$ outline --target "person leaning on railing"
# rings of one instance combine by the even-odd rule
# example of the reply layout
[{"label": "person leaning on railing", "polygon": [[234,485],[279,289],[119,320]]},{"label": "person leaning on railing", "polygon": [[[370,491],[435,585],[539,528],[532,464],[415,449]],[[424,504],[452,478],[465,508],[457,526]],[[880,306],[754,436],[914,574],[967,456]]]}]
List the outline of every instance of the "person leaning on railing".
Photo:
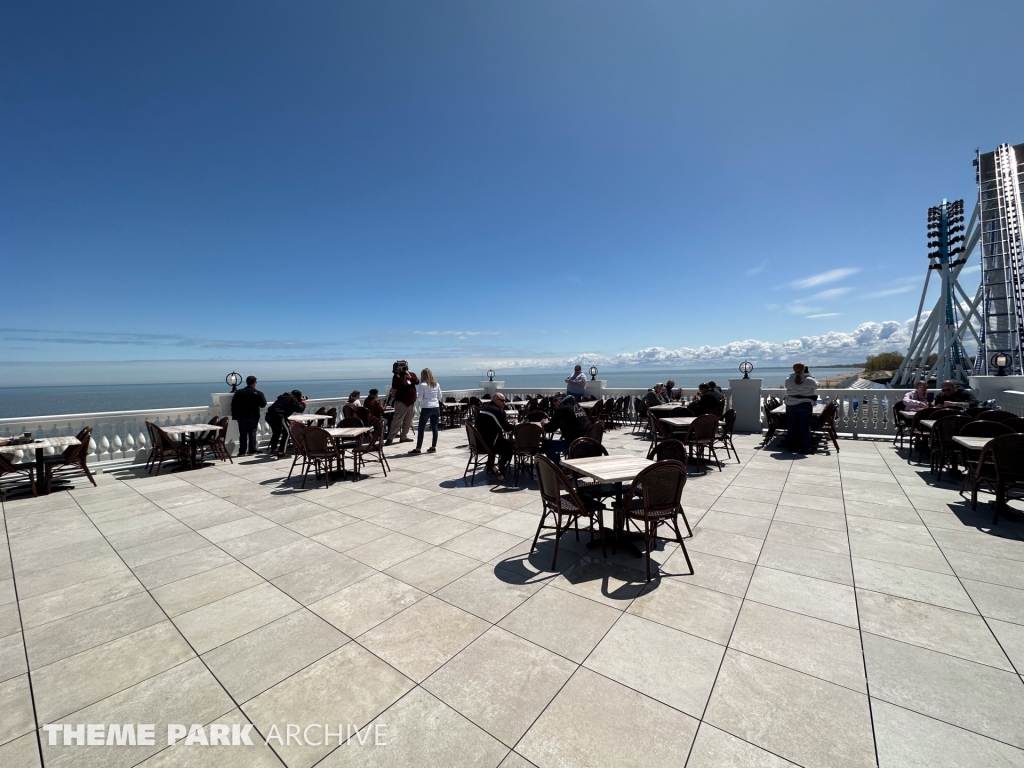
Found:
[{"label": "person leaning on railing", "polygon": [[808,370],[801,361],[793,365],[794,373],[789,376],[785,383],[787,394],[785,399],[787,427],[787,450],[794,453],[811,454],[811,424],[813,412],[813,406],[817,399],[816,391],[819,382],[808,375]]},{"label": "person leaning on railing", "polygon": [[927,382],[923,380],[919,380],[915,385],[915,389],[905,394],[903,399],[904,409],[907,412],[915,412],[931,406],[927,396]]},{"label": "person leaning on railing", "polygon": [[268,454],[272,455],[276,454],[278,458],[284,457],[287,443],[288,433],[287,429],[288,417],[296,413],[304,412],[307,400],[298,389],[293,391],[281,394],[267,410],[266,420],[272,431]]}]

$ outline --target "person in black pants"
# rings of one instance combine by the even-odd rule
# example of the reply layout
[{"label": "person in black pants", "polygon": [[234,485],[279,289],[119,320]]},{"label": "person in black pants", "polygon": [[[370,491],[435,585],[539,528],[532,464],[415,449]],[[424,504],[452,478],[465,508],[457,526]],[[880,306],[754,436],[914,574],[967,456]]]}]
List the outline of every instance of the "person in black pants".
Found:
[{"label": "person in black pants", "polygon": [[508,421],[505,412],[506,398],[501,392],[494,394],[490,401],[481,406],[476,423],[476,427],[480,434],[492,449],[498,460],[497,468],[493,467],[493,460],[488,462],[487,471],[496,474],[500,480],[505,478],[503,474],[512,458],[514,450],[514,444],[506,435],[512,431],[512,426]]},{"label": "person in black pants", "polygon": [[560,466],[562,454],[567,452],[573,441],[584,436],[590,425],[590,420],[585,411],[573,397],[567,396],[559,401],[555,409],[553,418],[544,420],[541,424],[543,430],[547,433],[553,433],[558,429],[561,434],[561,439],[549,439],[545,441],[544,446],[545,454],[551,461]]},{"label": "person in black pants", "polygon": [[276,454],[279,458],[284,457],[288,438],[287,423],[288,416],[305,411],[306,399],[298,389],[291,392],[280,395],[270,407],[267,412],[266,420],[272,431],[271,441],[267,452],[272,455]]},{"label": "person in black pants", "polygon": [[257,453],[257,432],[260,416],[260,410],[268,405],[264,394],[255,387],[257,379],[254,375],[246,378],[246,387],[234,393],[231,404],[231,417],[238,423],[239,435],[239,445],[238,456],[253,455]]}]

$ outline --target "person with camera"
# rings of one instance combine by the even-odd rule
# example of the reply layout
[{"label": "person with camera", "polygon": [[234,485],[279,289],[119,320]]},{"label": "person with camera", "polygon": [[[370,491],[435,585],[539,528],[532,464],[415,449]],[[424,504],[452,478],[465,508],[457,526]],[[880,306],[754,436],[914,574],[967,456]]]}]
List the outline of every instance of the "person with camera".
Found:
[{"label": "person with camera", "polygon": [[280,395],[268,409],[266,415],[266,420],[272,431],[271,439],[268,449],[268,455],[276,454],[277,458],[282,458],[287,455],[285,451],[288,438],[288,417],[296,413],[301,413],[305,410],[307,399],[300,390],[294,390]]},{"label": "person with camera", "polygon": [[386,445],[390,445],[393,441],[395,436],[401,433],[400,442],[411,442],[410,431],[412,427],[417,396],[416,388],[420,380],[411,372],[407,361],[402,360],[394,362],[393,369],[392,389],[394,393],[394,416],[387,437]]}]

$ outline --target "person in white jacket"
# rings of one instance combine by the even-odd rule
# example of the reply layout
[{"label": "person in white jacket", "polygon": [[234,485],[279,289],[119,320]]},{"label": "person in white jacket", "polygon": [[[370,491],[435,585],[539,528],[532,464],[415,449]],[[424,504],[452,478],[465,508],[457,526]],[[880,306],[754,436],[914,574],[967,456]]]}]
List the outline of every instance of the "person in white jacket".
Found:
[{"label": "person in white jacket", "polygon": [[811,439],[811,424],[814,404],[817,400],[818,382],[810,376],[806,367],[801,361],[792,365],[794,373],[789,376],[785,383],[787,394],[785,399],[787,426],[787,450],[796,453],[808,454],[812,452]]},{"label": "person in white jacket", "polygon": [[424,368],[420,375],[420,382],[417,386],[417,399],[420,404],[420,413],[417,444],[415,449],[411,450],[411,454],[420,454],[423,442],[425,427],[429,421],[432,432],[432,445],[428,450],[429,454],[436,452],[436,446],[438,438],[438,429],[440,414],[440,407],[442,396],[441,390],[430,368]]}]

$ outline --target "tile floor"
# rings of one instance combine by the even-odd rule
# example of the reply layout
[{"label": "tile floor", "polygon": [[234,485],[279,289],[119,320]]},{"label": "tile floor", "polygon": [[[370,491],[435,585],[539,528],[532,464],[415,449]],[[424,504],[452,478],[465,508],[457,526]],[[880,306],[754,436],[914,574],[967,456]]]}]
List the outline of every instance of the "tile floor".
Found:
[{"label": "tile floor", "polygon": [[[260,459],[155,477],[100,475],[100,485],[3,504],[5,544],[0,562],[0,766],[363,766],[822,766],[1024,766],[1024,528],[1005,521],[992,530],[987,507],[973,515],[949,483],[938,484],[885,443],[845,441],[840,452],[799,459],[759,448],[756,437],[737,438],[742,461],[690,479],[683,498],[695,535],[687,543],[697,573],[689,577],[675,544],[654,553],[663,576],[647,586],[640,561],[621,552],[605,561],[568,536],[552,571],[550,541],[528,556],[540,509],[536,488],[464,483],[463,433],[443,432],[437,455],[394,456],[392,474],[303,491],[281,482],[288,464]],[[160,745],[167,724],[253,724],[264,736],[289,724],[349,724],[364,734],[340,746],[273,742],[249,747]],[[51,723],[156,723],[157,746],[50,746],[38,727]],[[647,443],[620,429],[605,436],[612,453],[644,453]],[[384,726],[385,747],[364,740],[370,723]]]}]

